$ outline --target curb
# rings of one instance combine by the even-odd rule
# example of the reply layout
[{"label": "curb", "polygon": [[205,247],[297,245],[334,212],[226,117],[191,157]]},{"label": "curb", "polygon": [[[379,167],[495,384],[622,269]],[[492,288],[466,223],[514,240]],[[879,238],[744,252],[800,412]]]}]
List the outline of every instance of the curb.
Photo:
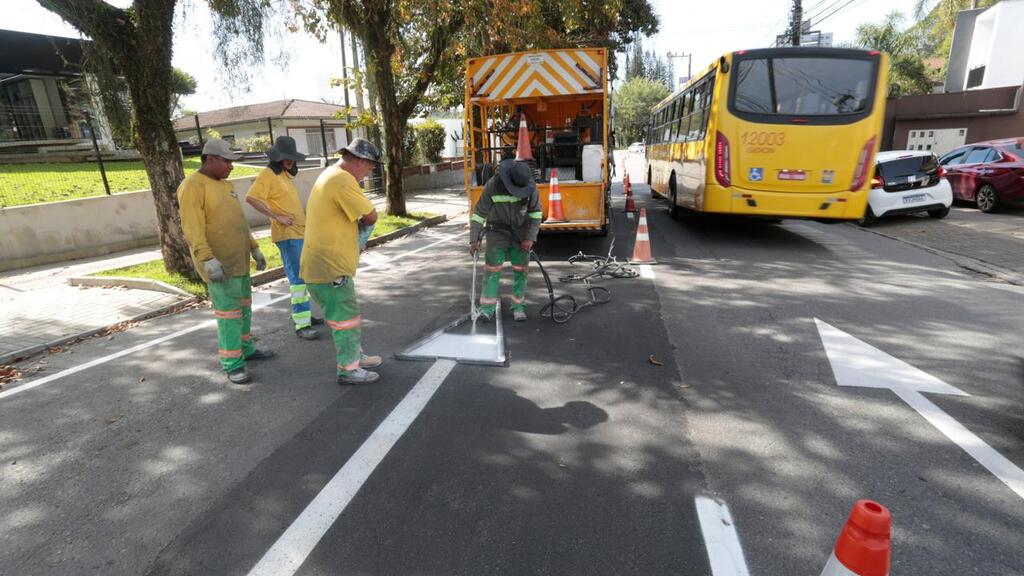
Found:
[{"label": "curb", "polygon": [[1020,273],[970,257],[949,252],[875,230],[854,225],[855,228],[912,246],[947,259],[960,267],[1012,285],[1024,286],[1024,274]]},{"label": "curb", "polygon": [[[117,286],[136,289],[145,289],[186,296],[185,300],[134,316],[116,324],[109,325],[66,336],[41,344],[9,353],[0,356],[0,365],[25,360],[49,349],[73,341],[88,338],[108,331],[118,324],[139,322],[172,313],[179,309],[204,301],[203,299],[162,282],[144,279],[119,277],[75,277],[67,279],[71,286]],[[403,237],[423,228],[437,225],[448,221],[447,216],[443,214],[418,222],[413,225],[369,240],[367,246],[372,247]],[[253,286],[262,285],[284,277],[284,267],[278,267],[251,275]]]},{"label": "curb", "polygon": [[68,284],[72,286],[97,287],[121,287],[135,289],[155,291],[188,297],[193,296],[188,292],[163,282],[149,279],[139,278],[108,276],[87,276],[83,277],[68,277]]}]

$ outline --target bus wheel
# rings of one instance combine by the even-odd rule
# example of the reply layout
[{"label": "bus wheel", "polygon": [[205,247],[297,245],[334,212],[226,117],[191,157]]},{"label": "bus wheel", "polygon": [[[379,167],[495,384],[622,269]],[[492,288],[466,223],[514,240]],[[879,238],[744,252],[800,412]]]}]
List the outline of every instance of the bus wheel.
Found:
[{"label": "bus wheel", "polygon": [[675,175],[673,174],[670,180],[669,186],[670,192],[670,199],[669,214],[672,219],[679,219],[681,216],[681,210],[677,203],[677,197]]}]

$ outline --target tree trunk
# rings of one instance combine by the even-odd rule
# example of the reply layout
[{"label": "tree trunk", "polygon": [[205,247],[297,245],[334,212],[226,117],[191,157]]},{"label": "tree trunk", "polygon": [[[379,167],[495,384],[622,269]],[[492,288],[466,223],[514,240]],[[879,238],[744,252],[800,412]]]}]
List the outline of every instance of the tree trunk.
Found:
[{"label": "tree trunk", "polygon": [[383,41],[375,52],[376,64],[374,70],[376,94],[380,108],[386,156],[387,186],[386,190],[387,206],[387,215],[402,216],[407,215],[404,193],[403,181],[404,153],[402,143],[408,118],[401,112],[396,93],[393,70],[390,65],[380,63],[389,63],[394,49],[389,43]]},{"label": "tree trunk", "polygon": [[135,40],[128,55],[132,61],[120,63],[128,82],[132,105],[133,122],[136,128],[136,145],[142,157],[152,191],[158,222],[158,233],[164,264],[167,271],[197,278],[182,228],[176,190],[184,177],[180,151],[169,115],[172,92],[172,74],[173,18],[175,0],[164,0],[157,2],[136,2],[139,17],[135,29]]}]

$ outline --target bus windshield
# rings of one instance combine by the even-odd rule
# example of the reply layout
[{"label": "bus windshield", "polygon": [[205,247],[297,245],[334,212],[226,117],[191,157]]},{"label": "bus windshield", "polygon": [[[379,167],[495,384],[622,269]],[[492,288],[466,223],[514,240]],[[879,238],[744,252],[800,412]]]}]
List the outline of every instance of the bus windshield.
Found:
[{"label": "bus windshield", "polygon": [[873,98],[874,61],[867,59],[824,57],[766,57],[742,58],[736,67],[736,78],[732,96],[732,107],[739,115],[750,114],[760,116],[806,116],[815,117],[860,115],[869,112]]}]

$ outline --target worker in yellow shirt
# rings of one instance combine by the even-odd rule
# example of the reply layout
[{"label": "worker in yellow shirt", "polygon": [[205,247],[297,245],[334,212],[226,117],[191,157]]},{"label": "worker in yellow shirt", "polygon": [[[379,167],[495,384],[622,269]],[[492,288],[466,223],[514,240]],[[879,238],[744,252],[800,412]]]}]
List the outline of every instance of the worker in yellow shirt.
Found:
[{"label": "worker in yellow shirt", "polygon": [[271,236],[281,255],[284,269],[290,285],[292,314],[297,336],[306,340],[315,340],[320,334],[312,327],[313,319],[308,292],[299,270],[305,230],[305,214],[293,179],[298,172],[297,162],[305,160],[306,155],[297,151],[295,139],[288,136],[279,136],[267,154],[269,161],[268,167],[261,171],[247,193],[246,202],[271,220]]},{"label": "worker in yellow shirt", "polygon": [[340,151],[342,156],[338,163],[325,169],[314,184],[308,201],[305,244],[301,259],[300,272],[313,299],[324,311],[326,322],[331,329],[336,350],[337,384],[367,384],[379,380],[379,374],[365,370],[381,365],[382,357],[363,354],[361,346],[361,320],[354,281],[360,255],[359,236],[359,223],[368,226],[375,224],[378,215],[373,205],[363,194],[359,184],[380,162],[380,153],[373,144],[363,138],[356,138],[350,145]]},{"label": "worker in yellow shirt", "polygon": [[246,361],[273,357],[272,351],[255,349],[251,339],[251,282],[249,274],[249,256],[255,261],[257,270],[265,270],[267,263],[252,234],[232,184],[226,181],[240,155],[231,151],[228,143],[220,139],[212,139],[203,146],[201,168],[183,180],[177,191],[183,230],[197,271],[208,286],[218,327],[219,352],[221,364],[231,382],[238,384],[248,383],[250,378],[246,370]]}]

